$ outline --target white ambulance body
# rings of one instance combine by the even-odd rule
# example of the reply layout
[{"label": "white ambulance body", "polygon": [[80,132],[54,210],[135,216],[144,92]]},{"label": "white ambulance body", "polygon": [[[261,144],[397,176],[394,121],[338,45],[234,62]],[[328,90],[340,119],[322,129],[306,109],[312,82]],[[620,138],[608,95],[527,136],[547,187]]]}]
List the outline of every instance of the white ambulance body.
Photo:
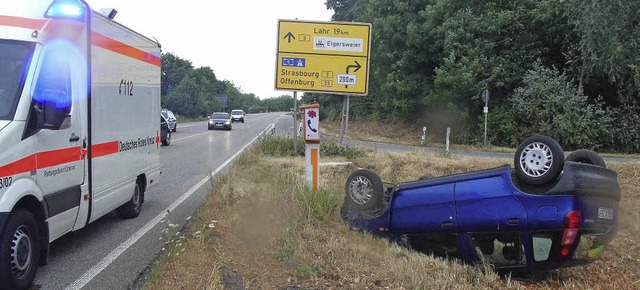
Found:
[{"label": "white ambulance body", "polygon": [[46,263],[49,243],[65,234],[82,228],[89,223],[114,210],[123,218],[134,218],[140,213],[145,191],[160,178],[159,150],[160,144],[160,44],[119,24],[100,12],[93,11],[83,0],[0,0],[0,111],[0,286],[11,288],[26,288],[32,283],[38,266]]}]

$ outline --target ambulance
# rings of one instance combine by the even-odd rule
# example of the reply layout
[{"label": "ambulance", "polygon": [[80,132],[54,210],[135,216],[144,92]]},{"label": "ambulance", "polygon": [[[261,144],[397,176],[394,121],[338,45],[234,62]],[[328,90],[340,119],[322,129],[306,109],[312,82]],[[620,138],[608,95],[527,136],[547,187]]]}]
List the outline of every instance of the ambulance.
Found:
[{"label": "ambulance", "polygon": [[0,120],[0,288],[30,288],[39,265],[47,263],[49,243],[69,232],[79,230],[113,210],[122,218],[136,218],[140,213],[146,191],[158,182],[161,172],[159,159],[160,135],[160,97],[161,51],[159,43],[114,21],[115,10],[103,11],[94,10],[83,0],[0,0]]}]

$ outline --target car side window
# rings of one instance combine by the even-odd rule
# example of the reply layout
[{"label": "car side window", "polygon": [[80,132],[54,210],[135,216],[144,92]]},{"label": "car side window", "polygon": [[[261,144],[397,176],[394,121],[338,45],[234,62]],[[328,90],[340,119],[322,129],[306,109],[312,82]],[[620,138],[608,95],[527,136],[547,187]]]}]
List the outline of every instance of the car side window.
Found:
[{"label": "car side window", "polygon": [[501,266],[522,265],[526,264],[526,259],[524,246],[519,232],[497,232],[493,233],[489,232],[482,232],[478,233],[469,233],[473,246],[479,259],[497,267]]},{"label": "car side window", "polygon": [[445,258],[453,258],[463,260],[464,258],[464,253],[458,239],[458,235],[455,233],[430,233],[428,234],[419,234],[403,235],[402,242],[407,244],[412,249],[423,253]]},{"label": "car side window", "polygon": [[32,112],[29,121],[29,133],[34,133],[39,129],[45,129],[56,130],[65,129],[70,127],[70,117],[72,102],[72,97],[70,67],[69,61],[66,55],[54,50],[49,50],[44,54],[41,68],[37,77],[37,81],[32,96]]},{"label": "car side window", "polygon": [[550,253],[554,245],[553,240],[561,236],[561,234],[550,232],[544,232],[532,233],[532,240],[533,258],[535,262],[539,262],[546,261],[550,258]]}]

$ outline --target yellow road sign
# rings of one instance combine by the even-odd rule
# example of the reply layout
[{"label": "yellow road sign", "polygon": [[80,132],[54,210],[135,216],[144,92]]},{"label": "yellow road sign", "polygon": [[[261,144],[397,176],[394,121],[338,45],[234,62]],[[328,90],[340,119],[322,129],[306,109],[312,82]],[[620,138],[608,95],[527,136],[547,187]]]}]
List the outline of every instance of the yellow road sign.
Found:
[{"label": "yellow road sign", "polygon": [[339,22],[316,22],[293,20],[278,20],[278,50],[275,79],[275,90],[311,91],[335,94],[343,94],[366,95],[368,90],[369,61],[371,24],[365,23]]},{"label": "yellow road sign", "polygon": [[337,56],[329,55],[310,55],[287,53],[282,53],[278,55],[278,69],[276,73],[276,85],[278,89],[284,89],[298,91],[331,92],[343,94],[367,94],[366,78],[368,67],[368,62],[366,58],[362,57]]}]

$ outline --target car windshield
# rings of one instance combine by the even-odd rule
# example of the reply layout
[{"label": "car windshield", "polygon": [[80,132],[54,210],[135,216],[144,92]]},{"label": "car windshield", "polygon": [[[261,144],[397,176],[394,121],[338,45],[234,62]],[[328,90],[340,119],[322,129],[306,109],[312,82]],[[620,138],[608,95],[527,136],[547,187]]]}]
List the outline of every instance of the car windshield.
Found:
[{"label": "car windshield", "polygon": [[161,113],[165,118],[169,118],[168,115],[167,111],[161,111]]},{"label": "car windshield", "polygon": [[228,119],[229,117],[229,115],[225,113],[216,113],[212,114],[211,118],[214,119]]},{"label": "car windshield", "polygon": [[12,120],[14,116],[22,89],[22,80],[24,77],[25,67],[32,55],[33,45],[25,42],[11,41],[0,41],[0,71],[0,120]]},{"label": "car windshield", "polygon": [[233,115],[242,115],[243,113],[243,111],[239,110],[235,110],[230,113]]}]

